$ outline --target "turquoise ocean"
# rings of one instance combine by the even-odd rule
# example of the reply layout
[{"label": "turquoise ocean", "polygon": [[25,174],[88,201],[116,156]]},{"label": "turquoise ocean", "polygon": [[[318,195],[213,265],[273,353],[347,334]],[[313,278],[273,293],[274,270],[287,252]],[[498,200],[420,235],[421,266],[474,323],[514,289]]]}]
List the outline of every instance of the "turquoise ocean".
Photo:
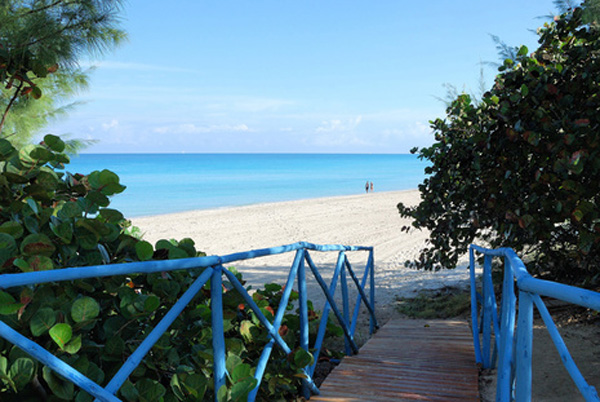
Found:
[{"label": "turquoise ocean", "polygon": [[68,172],[87,174],[94,170],[109,169],[118,174],[121,182],[127,189],[111,198],[111,207],[118,209],[128,217],[144,216],[200,209],[209,209],[272,202],[358,194],[364,193],[366,180],[374,183],[374,192],[416,189],[425,177],[424,170],[426,163],[409,154],[378,155],[368,154],[82,154],[74,157],[66,168]]}]

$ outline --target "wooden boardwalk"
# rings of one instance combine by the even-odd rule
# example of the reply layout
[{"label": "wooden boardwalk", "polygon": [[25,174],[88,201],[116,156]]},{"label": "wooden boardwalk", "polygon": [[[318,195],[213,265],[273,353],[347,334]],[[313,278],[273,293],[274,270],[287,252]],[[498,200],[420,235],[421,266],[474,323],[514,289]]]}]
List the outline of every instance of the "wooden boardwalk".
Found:
[{"label": "wooden boardwalk", "polygon": [[365,401],[479,401],[478,382],[478,370],[475,362],[472,337],[468,323],[464,321],[434,320],[391,320],[372,337],[361,349],[358,355],[345,357],[339,366],[332,371],[320,388],[321,395],[311,396],[310,401],[344,402]]}]

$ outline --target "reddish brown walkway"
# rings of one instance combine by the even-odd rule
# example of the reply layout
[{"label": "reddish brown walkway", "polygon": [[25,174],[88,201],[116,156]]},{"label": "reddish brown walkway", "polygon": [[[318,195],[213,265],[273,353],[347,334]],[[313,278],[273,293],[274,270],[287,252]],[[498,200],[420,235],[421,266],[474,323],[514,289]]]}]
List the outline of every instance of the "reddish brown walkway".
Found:
[{"label": "reddish brown walkway", "polygon": [[310,401],[346,402],[367,401],[479,401],[478,382],[478,371],[475,362],[471,333],[468,323],[464,321],[432,320],[391,320],[370,339],[361,349],[358,355],[344,358],[341,364],[335,368],[320,387],[321,395],[311,396]]}]

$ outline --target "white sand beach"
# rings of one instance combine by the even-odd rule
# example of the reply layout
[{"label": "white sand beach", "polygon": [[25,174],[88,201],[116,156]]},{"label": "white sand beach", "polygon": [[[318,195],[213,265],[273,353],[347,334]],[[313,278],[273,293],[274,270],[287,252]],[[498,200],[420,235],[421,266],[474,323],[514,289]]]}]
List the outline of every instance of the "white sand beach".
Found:
[{"label": "white sand beach", "polygon": [[[427,272],[406,268],[404,263],[417,257],[427,238],[427,233],[422,231],[401,232],[401,228],[410,222],[400,217],[396,206],[400,201],[411,206],[419,202],[419,191],[409,190],[273,203],[209,210],[202,210],[138,218],[132,222],[142,230],[145,239],[153,243],[162,238],[180,239],[187,237],[194,239],[197,248],[211,255],[223,255],[237,252],[282,245],[302,241],[320,244],[337,244],[374,247],[375,253],[376,297],[378,305],[389,305],[399,297],[411,297],[419,290],[461,285],[467,286],[468,274],[465,261],[461,268],[436,272]],[[233,263],[251,285],[260,286],[268,282],[283,283],[294,258],[292,253]],[[335,264],[337,253],[322,253],[314,252],[310,254],[325,277]],[[366,252],[349,253],[349,259],[355,270],[362,272],[367,256]],[[319,289],[314,289],[310,296],[318,298]]]}]

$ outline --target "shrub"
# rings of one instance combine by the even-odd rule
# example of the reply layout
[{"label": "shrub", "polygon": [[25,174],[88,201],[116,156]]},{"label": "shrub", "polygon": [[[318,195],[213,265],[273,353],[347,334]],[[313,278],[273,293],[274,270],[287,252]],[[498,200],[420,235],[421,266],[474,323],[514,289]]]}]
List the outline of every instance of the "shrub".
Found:
[{"label": "shrub", "polygon": [[401,215],[415,219],[412,226],[431,230],[430,245],[422,252],[416,266],[427,269],[453,268],[470,243],[481,240],[494,247],[509,247],[536,257],[527,267],[562,281],[591,285],[599,280],[598,265],[600,261],[600,206],[598,197],[600,178],[600,84],[600,32],[596,24],[584,24],[582,8],[577,8],[539,29],[539,48],[529,56],[527,47],[521,47],[515,60],[506,60],[492,88],[476,106],[468,95],[461,95],[448,107],[446,118],[432,122],[436,143],[419,151],[419,157],[432,162],[425,172],[429,175],[419,187],[423,201],[415,207],[398,206]]},{"label": "shrub", "polygon": [[[57,137],[48,134],[41,144],[16,149],[6,140],[0,138],[0,273],[28,272],[91,265],[202,256],[191,239],[158,241],[155,246],[126,233],[129,223],[119,211],[109,208],[109,197],[124,190],[116,174],[107,170],[95,171],[87,175],[66,173],[63,166],[70,160],[63,152],[65,144]],[[3,321],[28,338],[33,340],[98,384],[105,384],[203,270],[196,269],[143,275],[117,276],[12,288],[0,292],[0,313]],[[211,290],[208,283],[155,345],[118,392],[118,396],[127,401],[197,401],[214,398],[212,371]],[[258,356],[269,340],[268,334],[229,283],[224,280],[223,297],[228,376],[227,388],[219,391],[220,400],[244,400],[256,383],[252,375]],[[3,400],[60,400],[93,401],[92,397],[60,377],[8,342],[0,339],[0,390]],[[257,400],[293,399],[301,380],[301,369],[313,360],[310,354],[298,348],[289,356],[278,350],[274,350]],[[253,298],[268,318],[277,307],[281,296],[281,287],[272,284],[254,293]],[[290,346],[297,345],[298,321],[290,301],[280,332]]]}]

